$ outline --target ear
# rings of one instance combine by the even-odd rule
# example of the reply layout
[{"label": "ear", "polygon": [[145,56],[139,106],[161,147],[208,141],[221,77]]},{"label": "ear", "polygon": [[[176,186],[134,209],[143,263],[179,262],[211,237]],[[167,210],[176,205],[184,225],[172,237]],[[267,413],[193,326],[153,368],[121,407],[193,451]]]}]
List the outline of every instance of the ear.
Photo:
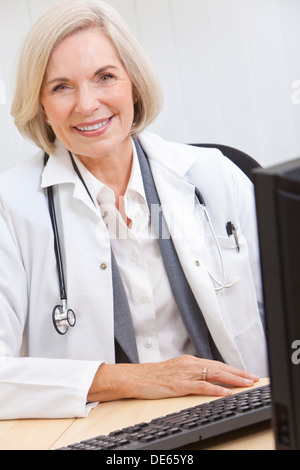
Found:
[{"label": "ear", "polygon": [[50,121],[45,110],[43,104],[42,107],[43,117],[45,121],[48,125],[51,125]]},{"label": "ear", "polygon": [[136,104],[139,100],[138,92],[137,91],[134,85],[132,87],[132,94],[133,104]]}]

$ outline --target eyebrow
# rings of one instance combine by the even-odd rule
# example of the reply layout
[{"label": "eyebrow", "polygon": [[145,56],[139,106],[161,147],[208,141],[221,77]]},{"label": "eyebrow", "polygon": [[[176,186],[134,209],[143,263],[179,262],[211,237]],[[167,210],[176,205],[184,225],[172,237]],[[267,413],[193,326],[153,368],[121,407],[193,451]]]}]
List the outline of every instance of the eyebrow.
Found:
[{"label": "eyebrow", "polygon": [[[108,65],[102,67],[95,72],[93,76],[95,77],[100,74],[109,69],[118,69],[118,67],[113,65]],[[46,85],[47,86],[51,85],[52,83],[59,82],[67,82],[67,84],[70,80],[68,78],[64,77],[57,77],[47,82]]]}]

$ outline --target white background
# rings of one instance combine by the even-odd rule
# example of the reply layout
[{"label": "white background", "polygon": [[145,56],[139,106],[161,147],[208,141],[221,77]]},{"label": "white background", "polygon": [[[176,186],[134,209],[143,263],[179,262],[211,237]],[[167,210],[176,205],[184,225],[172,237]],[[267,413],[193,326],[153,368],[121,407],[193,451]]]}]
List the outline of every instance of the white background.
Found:
[{"label": "white background", "polygon": [[[227,144],[247,152],[265,166],[300,156],[300,0],[108,0],[108,3],[116,7],[132,28],[153,62],[165,93],[164,109],[150,129],[167,139],[183,142],[203,142]],[[14,68],[24,36],[33,23],[47,8],[61,0],[0,0],[0,173],[36,152],[37,148],[22,138],[14,126],[10,114]]]}]

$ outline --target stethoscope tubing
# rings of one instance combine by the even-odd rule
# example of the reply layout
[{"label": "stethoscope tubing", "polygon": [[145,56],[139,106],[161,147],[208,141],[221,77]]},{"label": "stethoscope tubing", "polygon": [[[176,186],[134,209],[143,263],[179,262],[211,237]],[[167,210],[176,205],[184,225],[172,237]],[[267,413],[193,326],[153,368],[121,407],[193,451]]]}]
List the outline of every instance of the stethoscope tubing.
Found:
[{"label": "stethoscope tubing", "polygon": [[198,203],[202,206],[206,219],[208,223],[217,247],[218,252],[221,263],[223,281],[221,282],[216,279],[208,269],[207,271],[211,278],[218,286],[213,289],[217,292],[222,290],[225,288],[229,288],[236,284],[236,280],[228,284],[227,284],[226,280],[227,278],[225,265],[224,260],[219,242],[212,223],[207,210],[206,207],[205,201],[203,196],[197,187],[195,187],[195,196]]},{"label": "stethoscope tubing", "polygon": [[48,202],[50,217],[52,225],[54,240],[54,247],[55,253],[59,280],[60,296],[61,300],[67,300],[65,285],[63,268],[61,252],[57,224],[54,201],[53,192],[53,186],[47,188]]}]

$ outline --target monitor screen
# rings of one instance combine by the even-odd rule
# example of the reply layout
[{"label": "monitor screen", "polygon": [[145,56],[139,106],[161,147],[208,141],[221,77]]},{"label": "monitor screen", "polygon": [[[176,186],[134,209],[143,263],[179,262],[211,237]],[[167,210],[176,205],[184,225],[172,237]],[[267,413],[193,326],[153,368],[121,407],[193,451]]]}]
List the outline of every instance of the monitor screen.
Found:
[{"label": "monitor screen", "polygon": [[273,413],[273,422],[277,449],[300,449],[300,158],[265,169],[254,170],[253,174],[256,202],[261,261],[261,266],[267,334]]}]

